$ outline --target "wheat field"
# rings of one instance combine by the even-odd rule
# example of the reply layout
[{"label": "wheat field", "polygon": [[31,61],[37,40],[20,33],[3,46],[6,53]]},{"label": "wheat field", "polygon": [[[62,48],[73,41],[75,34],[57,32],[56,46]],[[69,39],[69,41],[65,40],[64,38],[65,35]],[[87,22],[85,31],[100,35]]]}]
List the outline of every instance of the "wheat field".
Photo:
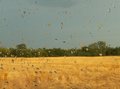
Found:
[{"label": "wheat field", "polygon": [[0,89],[120,89],[120,57],[115,57],[109,56],[111,57],[50,57],[30,58],[0,58]]}]

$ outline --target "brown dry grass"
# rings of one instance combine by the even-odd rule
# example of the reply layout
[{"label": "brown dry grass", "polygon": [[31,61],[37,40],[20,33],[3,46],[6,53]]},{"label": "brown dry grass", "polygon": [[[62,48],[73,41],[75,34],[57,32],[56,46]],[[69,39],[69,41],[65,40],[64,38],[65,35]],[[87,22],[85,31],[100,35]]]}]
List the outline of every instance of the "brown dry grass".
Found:
[{"label": "brown dry grass", "polygon": [[46,57],[42,57],[44,58],[0,58],[0,89],[120,89],[120,57],[50,57],[52,58]]}]

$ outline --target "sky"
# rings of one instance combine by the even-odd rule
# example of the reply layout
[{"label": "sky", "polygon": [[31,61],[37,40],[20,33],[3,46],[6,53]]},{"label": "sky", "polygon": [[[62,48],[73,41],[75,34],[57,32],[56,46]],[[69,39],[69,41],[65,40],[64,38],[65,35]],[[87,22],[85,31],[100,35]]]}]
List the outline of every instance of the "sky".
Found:
[{"label": "sky", "polygon": [[18,44],[23,43],[25,43],[28,47],[33,48],[79,48],[85,46],[98,41],[104,41],[110,45],[113,46],[120,46],[120,38],[119,40],[120,34],[120,4],[120,0],[0,0],[0,46],[5,47],[14,47]]}]

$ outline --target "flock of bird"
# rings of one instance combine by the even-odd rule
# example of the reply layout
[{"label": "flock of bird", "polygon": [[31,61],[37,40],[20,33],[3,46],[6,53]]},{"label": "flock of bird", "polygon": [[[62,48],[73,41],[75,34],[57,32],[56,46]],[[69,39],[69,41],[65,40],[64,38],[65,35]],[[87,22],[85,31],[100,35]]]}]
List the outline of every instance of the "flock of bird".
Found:
[{"label": "flock of bird", "polygon": [[[33,14],[33,10],[28,8],[23,8],[25,9],[21,8],[23,9],[18,9],[18,11],[22,19],[23,17],[23,19],[26,18],[27,16],[31,16],[29,15]],[[106,13],[107,15],[111,13],[113,9],[114,10],[116,7],[114,3],[111,4],[112,7],[108,7],[108,10],[107,8]],[[8,24],[5,25],[6,21],[7,23],[7,18],[3,16],[0,16],[4,18],[1,18],[1,23],[3,24],[0,25],[0,27],[3,27],[1,25],[5,26],[6,26],[10,25]],[[93,20],[94,16],[91,18],[90,17],[90,21],[89,19],[87,24],[85,24],[85,26],[80,29],[85,29],[85,27],[89,27],[88,26],[91,22]],[[60,27],[58,27],[62,30],[63,30],[65,25],[64,22],[65,21],[61,21],[59,24]],[[65,14],[66,16],[72,13],[66,10],[62,12],[64,16]],[[103,28],[103,24],[98,24],[97,26],[98,30],[104,29]],[[53,23],[47,23],[48,25],[47,24],[48,28],[52,26],[52,24],[55,24]],[[92,37],[93,37],[93,33],[95,32],[88,32],[88,34]],[[38,4],[38,2],[36,1],[34,1],[34,4]],[[60,39],[56,38],[54,40],[58,41]],[[66,43],[65,39],[64,41],[63,39],[62,43]],[[37,11],[35,12],[38,12],[39,8],[36,8]],[[71,32],[70,38],[72,38],[71,34],[72,36],[72,34]],[[110,32],[109,30],[108,32]],[[35,10],[34,9],[34,11],[35,11]]]}]

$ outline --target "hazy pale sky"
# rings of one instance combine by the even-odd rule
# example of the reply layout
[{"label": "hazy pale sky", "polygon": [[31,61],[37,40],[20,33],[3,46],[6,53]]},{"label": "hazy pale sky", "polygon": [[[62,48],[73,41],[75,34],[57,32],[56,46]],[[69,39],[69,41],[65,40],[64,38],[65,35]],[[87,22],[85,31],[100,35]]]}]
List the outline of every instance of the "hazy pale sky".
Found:
[{"label": "hazy pale sky", "polygon": [[85,45],[98,41],[105,41],[111,45],[112,46],[120,46],[120,38],[119,40],[120,34],[120,0],[0,0],[0,45],[4,46],[5,47],[15,47],[17,44],[22,43],[26,43],[28,47],[37,48],[44,48],[42,47],[51,48],[78,48]]}]

